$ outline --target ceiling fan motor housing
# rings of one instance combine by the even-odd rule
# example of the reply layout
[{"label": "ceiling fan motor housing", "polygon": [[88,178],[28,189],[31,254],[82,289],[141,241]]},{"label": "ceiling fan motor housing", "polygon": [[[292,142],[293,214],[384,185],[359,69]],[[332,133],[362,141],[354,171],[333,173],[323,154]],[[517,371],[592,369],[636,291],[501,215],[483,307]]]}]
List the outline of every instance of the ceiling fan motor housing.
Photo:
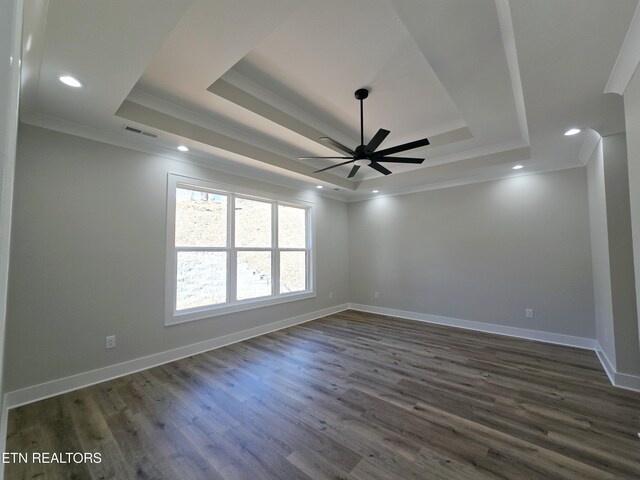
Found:
[{"label": "ceiling fan motor housing", "polygon": [[369,90],[365,88],[362,88],[355,91],[355,98],[358,100],[363,100],[367,98],[369,93]]}]

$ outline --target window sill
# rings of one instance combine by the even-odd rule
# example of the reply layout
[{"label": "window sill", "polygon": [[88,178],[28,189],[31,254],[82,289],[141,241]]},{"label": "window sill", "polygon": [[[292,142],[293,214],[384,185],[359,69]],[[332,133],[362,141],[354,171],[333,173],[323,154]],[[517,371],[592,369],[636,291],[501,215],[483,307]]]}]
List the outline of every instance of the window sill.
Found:
[{"label": "window sill", "polygon": [[241,301],[231,305],[214,306],[210,306],[188,310],[181,313],[175,313],[171,316],[165,318],[165,326],[170,326],[214,317],[249,310],[275,305],[316,297],[315,291],[304,291],[288,294],[280,295],[276,297],[271,297]]}]

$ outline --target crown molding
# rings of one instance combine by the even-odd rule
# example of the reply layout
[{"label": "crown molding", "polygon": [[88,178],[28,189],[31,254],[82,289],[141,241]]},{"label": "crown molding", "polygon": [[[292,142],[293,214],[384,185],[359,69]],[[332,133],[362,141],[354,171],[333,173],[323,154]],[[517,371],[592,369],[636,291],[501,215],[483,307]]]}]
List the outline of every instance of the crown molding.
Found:
[{"label": "crown molding", "polygon": [[594,151],[598,145],[602,137],[598,132],[592,129],[588,129],[585,133],[585,137],[579,151],[578,158],[580,164],[586,166],[588,163]]},{"label": "crown molding", "polygon": [[632,19],[624,41],[621,48],[605,88],[604,93],[615,93],[619,95],[623,95],[640,62],[640,4],[639,4]]},{"label": "crown molding", "polygon": [[[182,153],[178,154],[174,149],[132,137],[123,131],[117,133],[71,122],[57,117],[41,113],[35,113],[21,118],[21,123],[96,141],[119,147],[165,158],[178,162],[196,166],[236,176],[240,176],[291,190],[308,191],[311,187],[310,183],[285,178],[280,174],[245,165],[237,167],[233,161],[211,154],[203,154],[199,155],[193,151],[186,154]],[[319,190],[313,189],[318,196],[329,198],[343,202],[347,201],[344,195],[335,192],[330,188]]]}]

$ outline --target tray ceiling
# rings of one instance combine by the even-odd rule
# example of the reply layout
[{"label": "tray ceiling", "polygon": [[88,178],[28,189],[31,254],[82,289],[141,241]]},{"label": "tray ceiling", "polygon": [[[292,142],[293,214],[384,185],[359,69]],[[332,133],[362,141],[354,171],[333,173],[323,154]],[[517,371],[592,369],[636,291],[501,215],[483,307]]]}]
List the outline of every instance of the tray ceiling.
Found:
[{"label": "tray ceiling", "polygon": [[[21,118],[27,122],[148,151],[186,159],[215,168],[299,188],[312,188],[321,183],[331,195],[350,201],[368,197],[373,188],[397,193],[583,165],[580,150],[588,136],[564,137],[563,132],[571,126],[608,133],[625,131],[621,97],[603,93],[638,2],[633,0],[573,0],[322,0],[114,0],[103,2],[26,0]],[[319,136],[329,136],[353,149],[359,142],[359,109],[352,92],[364,86],[372,91],[365,103],[365,143],[380,127],[391,131],[382,148],[429,136],[433,144],[409,153],[427,158],[423,165],[390,165],[393,175],[384,177],[371,169],[364,169],[347,181],[348,165],[317,174],[313,171],[331,164],[330,160],[297,160],[298,156],[324,156],[336,153],[320,143]],[[60,73],[74,73],[86,86],[78,92],[67,89],[56,80]],[[159,138],[138,138],[123,130],[126,124],[157,133]],[[174,151],[178,143],[192,148],[187,155]],[[526,166],[517,173],[510,168],[518,162]]]}]

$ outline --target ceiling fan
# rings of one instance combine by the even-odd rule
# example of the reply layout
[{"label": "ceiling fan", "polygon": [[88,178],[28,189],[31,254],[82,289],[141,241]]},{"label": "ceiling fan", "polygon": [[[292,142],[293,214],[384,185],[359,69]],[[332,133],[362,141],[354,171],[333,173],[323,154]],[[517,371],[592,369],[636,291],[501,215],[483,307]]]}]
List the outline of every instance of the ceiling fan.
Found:
[{"label": "ceiling fan", "polygon": [[322,172],[333,168],[351,163],[355,163],[347,178],[351,178],[356,175],[361,166],[367,165],[379,172],[385,175],[391,174],[392,172],[379,163],[381,162],[396,163],[421,164],[424,160],[423,158],[396,157],[387,156],[394,154],[424,146],[429,145],[430,141],[426,138],[381,150],[377,151],[376,150],[390,133],[390,131],[380,128],[367,145],[364,145],[364,139],[363,102],[368,96],[369,92],[366,88],[362,88],[355,91],[355,98],[360,101],[361,143],[353,150],[328,137],[321,137],[320,141],[326,144],[334,147],[348,155],[340,157],[299,157],[299,160],[320,159],[345,159],[346,161],[315,171],[314,173]]}]

